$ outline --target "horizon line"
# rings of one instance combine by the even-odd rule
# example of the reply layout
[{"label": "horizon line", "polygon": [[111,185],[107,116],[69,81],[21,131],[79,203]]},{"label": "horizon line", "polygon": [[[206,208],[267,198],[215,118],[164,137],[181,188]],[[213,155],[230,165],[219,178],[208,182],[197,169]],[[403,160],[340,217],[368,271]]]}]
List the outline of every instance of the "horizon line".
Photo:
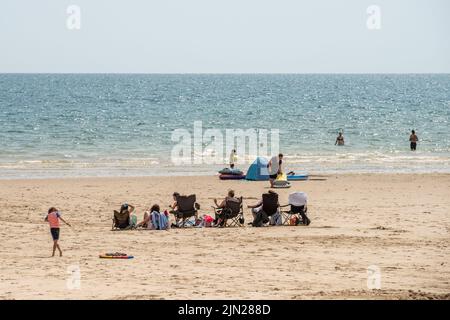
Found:
[{"label": "horizon line", "polygon": [[450,75],[450,72],[378,72],[307,72],[303,73],[299,72],[0,72],[0,75],[29,75],[33,74],[40,75]]}]

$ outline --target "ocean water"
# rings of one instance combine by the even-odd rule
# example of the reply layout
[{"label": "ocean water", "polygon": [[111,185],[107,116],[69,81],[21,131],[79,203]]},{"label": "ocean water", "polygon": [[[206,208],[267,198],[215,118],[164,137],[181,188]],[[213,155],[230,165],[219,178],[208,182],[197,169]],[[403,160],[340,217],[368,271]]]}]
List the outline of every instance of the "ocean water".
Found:
[{"label": "ocean water", "polygon": [[[228,155],[224,151],[222,163],[174,164],[171,155],[177,143],[171,140],[174,130],[183,129],[193,132],[194,121],[201,121],[204,129],[218,129],[225,134],[227,129],[279,129],[279,151],[286,154],[286,169],[314,174],[342,172],[450,172],[450,75],[220,75],[197,75],[15,74],[0,74],[0,178],[80,176],[116,176],[212,174],[226,166]],[[409,132],[414,128],[420,139],[416,153],[409,150]],[[338,130],[344,131],[346,146],[336,147],[334,143]],[[257,156],[249,151],[238,158],[249,163]],[[207,144],[201,152],[208,152]],[[239,166],[245,170],[248,163]]]}]

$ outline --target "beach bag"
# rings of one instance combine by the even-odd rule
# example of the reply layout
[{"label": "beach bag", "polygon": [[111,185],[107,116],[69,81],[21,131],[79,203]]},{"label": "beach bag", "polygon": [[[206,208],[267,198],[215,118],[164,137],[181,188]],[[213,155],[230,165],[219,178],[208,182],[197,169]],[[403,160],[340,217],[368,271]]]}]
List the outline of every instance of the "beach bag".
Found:
[{"label": "beach bag", "polygon": [[204,222],[202,218],[199,218],[195,220],[194,225],[194,226],[198,227],[202,227],[204,224]]},{"label": "beach bag", "polygon": [[196,224],[195,226],[200,228],[201,227],[212,227],[214,223],[214,219],[210,216],[208,215],[204,215],[204,216],[196,220]]},{"label": "beach bag", "polygon": [[209,215],[206,215],[203,217],[203,221],[204,227],[212,227],[214,223],[214,219]]},{"label": "beach bag", "polygon": [[164,213],[160,213],[156,211],[153,211],[151,214],[151,220],[149,223],[150,226],[150,222],[153,226],[153,228],[151,229],[164,230],[168,229],[169,225],[169,222],[167,217]]},{"label": "beach bag", "polygon": [[137,227],[138,222],[137,215],[133,214],[130,217],[130,228],[134,228],[133,229]]},{"label": "beach bag", "polygon": [[299,220],[298,217],[294,216],[292,216],[289,220],[289,225],[291,226],[295,226],[299,224]]}]

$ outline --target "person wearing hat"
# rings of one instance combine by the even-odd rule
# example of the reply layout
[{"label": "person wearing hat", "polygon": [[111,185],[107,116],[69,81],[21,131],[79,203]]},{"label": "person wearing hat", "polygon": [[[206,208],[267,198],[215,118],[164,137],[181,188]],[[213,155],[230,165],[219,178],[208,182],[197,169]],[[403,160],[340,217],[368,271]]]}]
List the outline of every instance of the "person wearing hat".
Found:
[{"label": "person wearing hat", "polygon": [[132,215],[131,214],[133,211],[134,213],[135,207],[129,204],[125,203],[123,204],[122,205],[120,209],[120,213],[122,214],[126,214],[128,210],[128,214]]}]

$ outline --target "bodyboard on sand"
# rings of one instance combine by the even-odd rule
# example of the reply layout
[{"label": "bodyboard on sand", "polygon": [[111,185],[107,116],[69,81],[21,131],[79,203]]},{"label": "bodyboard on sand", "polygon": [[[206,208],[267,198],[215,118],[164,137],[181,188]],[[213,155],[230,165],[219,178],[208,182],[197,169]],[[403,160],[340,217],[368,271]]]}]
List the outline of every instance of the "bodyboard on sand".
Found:
[{"label": "bodyboard on sand", "polygon": [[103,254],[99,255],[99,258],[106,259],[131,259],[135,257],[130,255],[125,254],[121,254],[113,253],[115,254],[107,253],[105,254]]},{"label": "bodyboard on sand", "polygon": [[273,183],[273,188],[290,188],[291,186],[290,184],[287,180],[287,178],[285,173],[282,173],[278,175],[276,179]]},{"label": "bodyboard on sand", "polygon": [[303,174],[301,175],[287,175],[287,180],[290,181],[297,181],[308,180],[308,174]]},{"label": "bodyboard on sand", "polygon": [[283,185],[279,184],[281,185],[274,184],[272,188],[290,188],[291,186],[292,185],[288,182],[285,184],[281,184]]}]

